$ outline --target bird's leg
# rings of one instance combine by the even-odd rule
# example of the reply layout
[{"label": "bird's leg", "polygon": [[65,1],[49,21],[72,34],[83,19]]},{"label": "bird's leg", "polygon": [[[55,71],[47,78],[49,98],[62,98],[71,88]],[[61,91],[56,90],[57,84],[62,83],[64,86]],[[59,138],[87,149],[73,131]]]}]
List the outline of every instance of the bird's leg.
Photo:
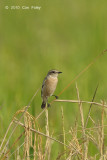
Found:
[{"label": "bird's leg", "polygon": [[59,97],[55,95],[51,95],[54,96],[57,100]]},{"label": "bird's leg", "polygon": [[48,103],[48,97],[47,99],[47,107],[48,107],[52,106]]},{"label": "bird's leg", "polygon": [[47,102],[47,107],[51,107],[52,106],[48,103]]}]

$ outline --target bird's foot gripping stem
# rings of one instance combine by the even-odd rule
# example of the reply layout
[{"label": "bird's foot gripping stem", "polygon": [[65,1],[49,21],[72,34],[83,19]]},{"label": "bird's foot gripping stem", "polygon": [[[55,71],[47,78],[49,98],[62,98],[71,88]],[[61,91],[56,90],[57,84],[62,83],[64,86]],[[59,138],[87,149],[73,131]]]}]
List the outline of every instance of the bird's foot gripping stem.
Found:
[{"label": "bird's foot gripping stem", "polygon": [[48,102],[47,105],[47,107],[50,107],[51,106]]},{"label": "bird's foot gripping stem", "polygon": [[51,95],[54,96],[57,100],[59,97],[55,95]]}]

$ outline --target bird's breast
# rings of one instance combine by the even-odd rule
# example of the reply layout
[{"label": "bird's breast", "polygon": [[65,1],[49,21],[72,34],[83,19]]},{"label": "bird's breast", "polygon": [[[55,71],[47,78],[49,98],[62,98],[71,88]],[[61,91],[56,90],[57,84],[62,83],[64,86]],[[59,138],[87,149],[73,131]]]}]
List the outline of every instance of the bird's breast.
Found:
[{"label": "bird's breast", "polygon": [[43,95],[47,97],[51,96],[54,92],[55,91],[58,80],[57,77],[53,77],[49,76],[45,81],[45,84],[43,88]]}]

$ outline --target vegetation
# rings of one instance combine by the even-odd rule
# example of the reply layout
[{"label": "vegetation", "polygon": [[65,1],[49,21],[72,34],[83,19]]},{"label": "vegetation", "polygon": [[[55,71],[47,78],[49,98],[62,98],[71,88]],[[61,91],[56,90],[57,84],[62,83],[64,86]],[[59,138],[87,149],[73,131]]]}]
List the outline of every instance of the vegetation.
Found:
[{"label": "vegetation", "polygon": [[[36,1],[18,0],[3,1],[0,7],[0,72],[0,138],[0,150],[2,159],[7,157],[9,159],[58,159],[94,159],[107,159],[107,124],[106,116],[107,86],[106,84],[107,80],[107,69],[106,64],[107,54],[102,56],[88,69],[84,73],[77,77],[95,57],[100,54],[103,50],[107,48],[107,27],[106,23],[107,18],[106,11],[107,1],[71,1],[65,0],[62,2],[61,0],[47,1],[38,0]],[[73,83],[60,95],[58,100],[53,101],[53,97],[50,97],[51,108],[42,111],[40,106],[42,102],[39,89],[48,70],[56,68],[64,73],[59,76],[59,82],[55,94],[59,95],[68,84],[74,79]],[[4,9],[8,5],[30,6],[32,5],[41,6],[41,10],[18,10]],[[38,92],[31,103],[29,108],[29,103],[36,90]],[[25,106],[28,105],[28,109],[24,114]],[[12,133],[15,125],[18,125],[13,134]],[[68,102],[70,100],[76,100],[76,103]],[[87,102],[93,102],[97,102],[92,105]],[[86,101],[86,104],[79,101]],[[22,113],[23,115],[22,119],[20,120]],[[8,144],[9,137],[11,137]]]}]

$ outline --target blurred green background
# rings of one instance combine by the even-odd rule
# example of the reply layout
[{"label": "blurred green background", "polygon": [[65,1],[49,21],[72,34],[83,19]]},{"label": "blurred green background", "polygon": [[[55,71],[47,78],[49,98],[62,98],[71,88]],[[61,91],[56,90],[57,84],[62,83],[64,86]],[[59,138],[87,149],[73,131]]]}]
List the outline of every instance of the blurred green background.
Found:
[{"label": "blurred green background", "polygon": [[[107,48],[107,0],[96,0],[92,1],[78,0],[73,1],[67,0],[56,0],[52,1],[46,0],[3,0],[0,5],[0,127],[0,136],[2,140],[4,134],[16,111],[27,105],[35,92],[42,84],[42,82],[49,69],[57,69],[63,72],[59,77],[59,82],[55,94],[59,94],[70,81],[74,78],[100,53]],[[99,86],[95,100],[96,101],[100,102],[101,99],[107,101],[107,55],[105,54],[87,71],[76,81],[80,92],[80,99],[91,101],[98,82]],[[78,110],[78,104],[58,103],[53,103],[51,108],[49,110],[49,120],[50,130],[54,131],[54,135],[62,133],[61,126],[61,105],[64,109],[65,123],[65,129],[68,130],[74,123]],[[41,111],[41,107],[42,99],[41,101],[40,90],[28,111],[36,117]],[[60,97],[60,99],[77,99],[77,96],[74,82]],[[11,10],[10,7],[15,5],[16,6],[41,6],[40,10]],[[93,110],[94,119],[100,119],[101,109],[96,106]],[[45,130],[44,121],[44,114],[40,119],[41,128]],[[83,105],[84,109],[84,115],[86,118],[89,106],[87,105]],[[5,9],[5,6],[9,6],[9,9]],[[91,154],[95,154],[93,150]],[[50,98],[51,101],[54,98]]]}]

